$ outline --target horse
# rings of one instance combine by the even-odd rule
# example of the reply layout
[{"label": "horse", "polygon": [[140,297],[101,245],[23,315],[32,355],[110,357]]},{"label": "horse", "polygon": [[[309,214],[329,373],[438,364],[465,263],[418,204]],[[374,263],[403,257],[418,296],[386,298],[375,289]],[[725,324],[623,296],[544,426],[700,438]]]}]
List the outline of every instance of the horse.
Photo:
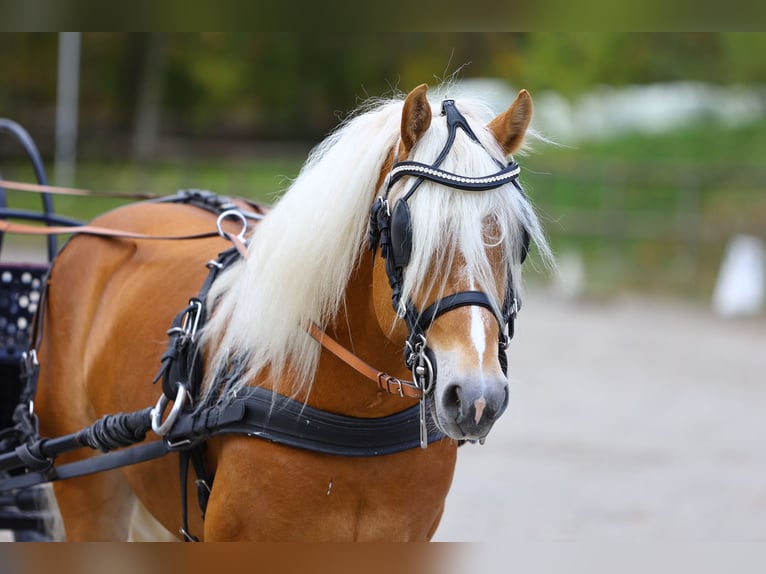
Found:
[{"label": "horse", "polygon": [[[349,456],[268,440],[256,432],[219,434],[206,440],[200,459],[211,479],[178,487],[179,461],[170,455],[53,484],[68,541],[126,540],[134,508],[142,508],[169,532],[177,532],[188,499],[197,500],[201,483],[207,491],[204,513],[191,510],[179,536],[207,541],[428,541],[435,533],[443,512],[460,444],[483,442],[509,403],[507,349],[521,295],[521,264],[532,240],[543,257],[551,256],[541,225],[519,182],[513,154],[523,149],[532,114],[532,97],[523,89],[507,110],[496,117],[482,101],[466,98],[431,103],[425,83],[407,94],[362,105],[316,147],[282,197],[255,221],[244,218],[243,230],[188,242],[75,234],[61,250],[50,269],[37,351],[40,367],[35,409],[43,436],[59,436],[78,431],[109,413],[136,411],[152,405],[161,425],[165,405],[179,406],[188,390],[163,401],[161,386],[152,384],[167,348],[168,328],[209,276],[209,268],[225,266],[213,260],[239,235],[240,253],[220,271],[203,298],[208,317],[197,336],[201,385],[197,403],[220,406],[258,389],[271,392],[266,415],[321,416],[373,423],[408,413],[407,448]],[[151,236],[201,234],[221,223],[215,214],[186,203],[149,201],[127,204],[95,218],[93,225]],[[351,355],[363,364],[385,370],[375,385],[344,357]],[[79,451],[61,455],[61,463],[83,460],[97,453]],[[154,426],[145,441],[170,441]],[[298,408],[284,411],[285,401]]]}]

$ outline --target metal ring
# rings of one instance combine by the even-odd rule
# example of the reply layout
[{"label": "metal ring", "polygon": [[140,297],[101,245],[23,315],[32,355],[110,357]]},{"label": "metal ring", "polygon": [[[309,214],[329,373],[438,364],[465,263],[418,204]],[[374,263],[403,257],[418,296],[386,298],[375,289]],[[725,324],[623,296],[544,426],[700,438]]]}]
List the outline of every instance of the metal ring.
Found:
[{"label": "metal ring", "polygon": [[418,360],[411,370],[415,384],[421,389],[422,395],[424,397],[428,395],[433,390],[434,384],[434,374],[433,365],[423,349],[418,352],[417,358]]},{"label": "metal ring", "polygon": [[154,408],[150,412],[152,430],[159,436],[163,436],[168,433],[176,421],[186,401],[188,393],[185,387],[179,384],[176,398],[169,414],[164,423],[161,423],[162,416],[170,399],[163,393],[160,397]]},{"label": "metal ring", "polygon": [[247,218],[237,209],[230,209],[221,213],[218,218],[216,224],[219,235],[225,239],[229,239],[230,234],[224,231],[222,227],[223,222],[226,218],[235,217],[241,221],[242,225],[242,230],[236,236],[241,242],[245,243],[245,236],[248,226]]},{"label": "metal ring", "polygon": [[423,386],[423,391],[424,397],[431,393],[434,387],[435,382],[434,371],[432,363],[428,356],[427,356],[424,351],[423,356],[424,362],[427,368],[427,375],[426,382],[427,384]]}]

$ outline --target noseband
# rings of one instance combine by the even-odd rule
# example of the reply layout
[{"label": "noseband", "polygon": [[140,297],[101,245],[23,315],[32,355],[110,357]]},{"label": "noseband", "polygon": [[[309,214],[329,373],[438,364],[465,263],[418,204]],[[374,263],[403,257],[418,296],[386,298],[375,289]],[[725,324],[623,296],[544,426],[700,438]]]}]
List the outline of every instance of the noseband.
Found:
[{"label": "noseband", "polygon": [[[378,197],[371,208],[370,219],[369,246],[374,255],[379,245],[392,291],[392,304],[397,313],[406,323],[409,333],[404,352],[405,363],[412,372],[415,383],[422,389],[424,397],[432,392],[436,376],[435,361],[426,341],[426,332],[436,319],[452,310],[466,306],[481,306],[493,312],[498,322],[498,361],[507,376],[507,361],[505,351],[514,331],[514,320],[521,304],[515,294],[510,268],[505,299],[498,318],[488,294],[478,291],[463,291],[438,299],[421,313],[410,298],[403,302],[401,295],[404,281],[404,271],[410,260],[412,248],[412,221],[408,201],[425,179],[445,186],[470,192],[492,190],[511,182],[520,194],[525,195],[518,181],[520,166],[513,161],[506,165],[495,158],[500,170],[485,177],[468,177],[443,170],[439,167],[453,146],[458,128],[462,129],[472,140],[481,145],[477,137],[455,105],[452,99],[442,101],[442,115],[447,117],[448,140],[432,165],[411,161],[395,161],[385,181],[385,194]],[[405,175],[417,178],[408,191],[399,198],[390,210],[389,195],[394,184]],[[529,232],[523,228],[523,246],[519,261],[524,262],[529,246]]]}]

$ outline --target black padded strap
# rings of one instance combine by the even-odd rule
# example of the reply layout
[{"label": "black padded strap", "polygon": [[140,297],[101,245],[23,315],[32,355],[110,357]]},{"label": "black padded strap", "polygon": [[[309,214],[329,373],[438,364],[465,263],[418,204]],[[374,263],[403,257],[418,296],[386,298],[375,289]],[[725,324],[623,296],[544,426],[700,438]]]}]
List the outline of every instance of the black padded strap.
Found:
[{"label": "black padded strap", "polygon": [[[183,444],[186,449],[192,444],[207,440],[211,437],[224,434],[243,434],[310,451],[342,456],[365,457],[385,455],[419,447],[419,407],[415,406],[385,417],[373,418],[362,418],[339,415],[320,410],[259,387],[249,387],[242,390],[232,402],[217,405],[189,415],[180,417],[166,437],[170,443]],[[429,443],[445,438],[430,421]]]},{"label": "black padded strap", "polygon": [[478,306],[486,308],[495,314],[495,309],[486,293],[478,291],[466,291],[450,295],[438,300],[431,305],[418,317],[417,324],[420,329],[424,332],[428,329],[434,320],[445,313],[464,306]]}]

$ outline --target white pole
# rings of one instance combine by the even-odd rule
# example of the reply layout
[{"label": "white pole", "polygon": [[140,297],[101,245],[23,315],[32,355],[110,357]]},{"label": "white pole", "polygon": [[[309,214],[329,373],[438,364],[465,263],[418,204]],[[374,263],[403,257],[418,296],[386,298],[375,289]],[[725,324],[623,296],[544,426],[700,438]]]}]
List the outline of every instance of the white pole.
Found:
[{"label": "white pole", "polygon": [[78,122],[79,77],[80,69],[80,50],[81,36],[80,32],[60,32],[59,39],[55,146],[54,180],[57,185],[70,186],[74,184]]}]

